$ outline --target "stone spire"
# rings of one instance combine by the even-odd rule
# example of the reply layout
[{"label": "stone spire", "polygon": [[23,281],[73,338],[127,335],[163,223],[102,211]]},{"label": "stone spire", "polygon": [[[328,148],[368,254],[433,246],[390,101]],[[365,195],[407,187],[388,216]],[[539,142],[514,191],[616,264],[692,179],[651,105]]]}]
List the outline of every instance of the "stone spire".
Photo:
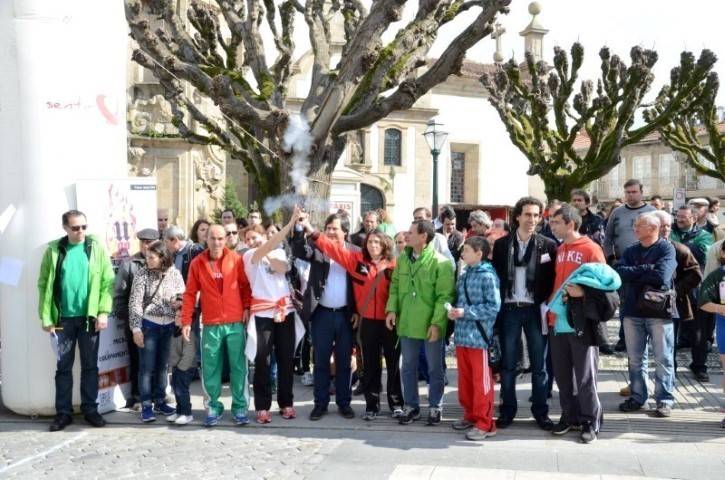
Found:
[{"label": "stone spire", "polygon": [[548,33],[548,29],[542,27],[537,18],[541,11],[541,5],[536,1],[529,3],[528,11],[533,17],[530,23],[524,30],[520,32],[520,35],[524,37],[525,43],[525,51],[533,54],[535,63],[543,59],[543,37]]}]

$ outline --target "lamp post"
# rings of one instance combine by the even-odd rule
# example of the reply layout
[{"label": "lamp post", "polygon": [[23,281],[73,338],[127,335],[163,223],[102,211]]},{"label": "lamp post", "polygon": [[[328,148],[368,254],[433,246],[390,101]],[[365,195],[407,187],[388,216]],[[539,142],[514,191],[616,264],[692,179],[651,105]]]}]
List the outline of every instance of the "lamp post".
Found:
[{"label": "lamp post", "polygon": [[430,149],[433,160],[433,200],[432,212],[434,219],[438,214],[438,157],[447,138],[448,133],[439,129],[444,125],[435,122],[432,118],[427,124],[426,130],[423,134]]}]

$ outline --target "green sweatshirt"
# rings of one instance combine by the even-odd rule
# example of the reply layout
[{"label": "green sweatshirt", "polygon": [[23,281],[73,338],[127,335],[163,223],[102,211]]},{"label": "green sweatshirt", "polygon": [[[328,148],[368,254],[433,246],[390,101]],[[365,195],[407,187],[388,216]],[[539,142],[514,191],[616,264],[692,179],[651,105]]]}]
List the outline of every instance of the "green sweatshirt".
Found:
[{"label": "green sweatshirt", "polygon": [[438,326],[441,336],[445,334],[447,323],[447,313],[444,307],[445,303],[453,303],[455,296],[455,280],[452,266],[450,261],[434,250],[432,243],[429,243],[414,262],[412,258],[412,249],[408,246],[398,258],[391,281],[386,311],[396,313],[397,332],[399,336],[417,339],[426,339],[428,328],[432,325]]}]

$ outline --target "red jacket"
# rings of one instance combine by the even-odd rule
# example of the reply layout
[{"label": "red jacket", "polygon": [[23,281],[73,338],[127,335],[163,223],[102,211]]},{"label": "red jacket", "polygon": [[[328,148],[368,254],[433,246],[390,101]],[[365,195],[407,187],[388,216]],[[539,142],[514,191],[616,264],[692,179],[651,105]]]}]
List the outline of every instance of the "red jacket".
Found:
[{"label": "red jacket", "polygon": [[251,291],[248,279],[245,272],[242,259],[239,255],[225,247],[220,261],[223,280],[222,292],[220,292],[216,282],[213,277],[208,248],[203,252],[193,259],[190,265],[183,301],[182,314],[182,322],[184,326],[191,325],[197,297],[197,293],[201,292],[201,308],[203,325],[215,325],[239,322],[243,317],[244,310],[250,308],[251,302]]},{"label": "red jacket", "polygon": [[[321,251],[343,267],[348,272],[352,279],[353,291],[357,308],[357,313],[363,318],[383,321],[386,317],[386,306],[392,272],[395,267],[395,259],[388,261],[383,259],[377,264],[365,259],[361,251],[353,252],[338,244],[333,242],[325,236],[316,231],[312,236],[316,245]],[[363,305],[369,295],[376,278],[380,271],[384,271],[383,276],[366,305]]]}]

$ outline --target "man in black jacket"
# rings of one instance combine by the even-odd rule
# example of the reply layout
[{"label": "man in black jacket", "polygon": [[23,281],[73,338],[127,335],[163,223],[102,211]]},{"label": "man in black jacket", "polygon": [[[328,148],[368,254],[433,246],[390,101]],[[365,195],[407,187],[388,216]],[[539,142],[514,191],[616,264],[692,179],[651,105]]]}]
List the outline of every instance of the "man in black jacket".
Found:
[{"label": "man in black jacket", "polygon": [[374,210],[363,213],[363,222],[360,230],[350,236],[350,242],[360,248],[363,248],[367,237],[367,234],[373,231],[378,227],[379,222],[378,213]]},{"label": "man in black jacket", "polygon": [[578,210],[582,220],[579,229],[579,233],[588,237],[601,246],[604,239],[604,219],[590,210],[591,200],[589,193],[584,190],[579,189],[571,190],[571,204]]},{"label": "man in black jacket", "polygon": [[[330,358],[334,348],[336,371],[335,375],[336,401],[339,413],[346,418],[354,418],[354,413],[351,407],[351,362],[353,339],[353,326],[351,321],[355,306],[350,277],[342,266],[331,260],[317,248],[311,238],[306,238],[303,227],[297,224],[291,244],[292,253],[295,257],[310,263],[309,277],[303,299],[302,320],[310,326],[314,358],[314,407],[310,415],[310,420],[318,420],[326,414],[330,400]],[[347,216],[332,214],[325,220],[325,235],[333,241],[345,244],[346,248],[357,249],[354,245],[346,243],[345,239],[349,232],[349,220]]]},{"label": "man in black jacket", "polygon": [[539,427],[549,431],[554,426],[548,415],[547,392],[547,374],[545,366],[547,347],[547,337],[542,333],[541,303],[546,302],[552,291],[555,275],[554,262],[556,258],[556,242],[534,232],[541,218],[543,206],[539,200],[531,197],[524,197],[517,202],[513,211],[516,229],[513,233],[496,241],[494,245],[492,262],[499,276],[502,306],[497,322],[500,336],[502,351],[501,393],[502,403],[497,424],[498,428],[505,428],[511,424],[517,412],[517,403],[515,389],[518,343],[522,330],[526,336],[532,376],[532,412]]},{"label": "man in black jacket", "polygon": [[129,310],[128,306],[133,280],[138,270],[146,265],[145,255],[148,245],[159,239],[159,234],[157,230],[148,228],[140,231],[136,235],[139,241],[139,251],[125,261],[120,265],[115,277],[113,299],[113,314],[118,321],[125,324],[124,332],[126,337],[130,363],[130,372],[131,394],[126,400],[126,408],[133,409],[138,403],[140,407],[138,378],[139,360],[138,348],[133,341],[133,333],[128,326],[129,316]]},{"label": "man in black jacket", "polygon": [[456,212],[449,206],[442,206],[440,217],[442,224],[441,228],[437,229],[436,232],[444,235],[447,239],[448,247],[454,259],[454,266],[457,265],[460,258],[460,252],[464,239],[463,234],[456,229]]}]

